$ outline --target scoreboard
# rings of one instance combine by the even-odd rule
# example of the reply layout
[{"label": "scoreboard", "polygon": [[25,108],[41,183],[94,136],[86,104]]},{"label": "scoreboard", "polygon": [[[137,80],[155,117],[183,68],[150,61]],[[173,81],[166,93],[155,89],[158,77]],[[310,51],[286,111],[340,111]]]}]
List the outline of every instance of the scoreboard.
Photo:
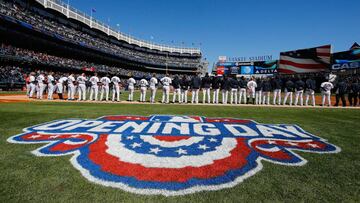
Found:
[{"label": "scoreboard", "polygon": [[264,74],[274,74],[278,72],[277,70],[278,66],[278,60],[273,60],[269,61],[265,61],[247,62],[218,62],[216,65],[216,74],[219,75],[232,75],[239,74],[243,75]]}]

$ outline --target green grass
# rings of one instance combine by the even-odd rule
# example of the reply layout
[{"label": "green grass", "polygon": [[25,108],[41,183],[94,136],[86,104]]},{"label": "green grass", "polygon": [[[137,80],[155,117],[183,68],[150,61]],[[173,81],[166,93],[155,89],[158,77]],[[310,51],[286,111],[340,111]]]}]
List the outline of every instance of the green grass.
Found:
[{"label": "green grass", "polygon": [[[0,104],[0,115],[1,119],[0,128],[0,202],[21,202],[25,201],[38,202],[72,202],[78,200],[82,202],[205,202],[257,202],[262,201],[271,202],[275,201],[296,202],[360,202],[360,130],[359,125],[360,111],[347,109],[301,109],[256,107],[204,106],[178,105],[153,105],[117,104],[65,103],[29,102],[31,103],[16,103]],[[342,151],[337,154],[315,154],[302,152],[298,153],[308,161],[306,165],[299,167],[291,167],[263,162],[264,168],[257,174],[232,188],[209,192],[203,192],[182,196],[172,197],[139,195],[125,192],[121,190],[102,186],[87,181],[69,162],[70,156],[54,157],[36,157],[29,152],[43,145],[31,145],[12,144],[5,142],[8,137],[22,132],[22,128],[53,120],[65,118],[95,118],[105,115],[115,115],[132,114],[140,115],[163,114],[173,114],[244,118],[266,123],[279,123],[298,124],[307,131],[326,139],[331,143],[341,147]]]}]

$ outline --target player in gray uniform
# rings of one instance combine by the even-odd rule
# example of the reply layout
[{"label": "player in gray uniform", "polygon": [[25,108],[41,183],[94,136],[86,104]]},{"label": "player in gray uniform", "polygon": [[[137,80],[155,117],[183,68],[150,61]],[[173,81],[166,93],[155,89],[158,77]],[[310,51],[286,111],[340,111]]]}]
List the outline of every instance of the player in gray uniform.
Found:
[{"label": "player in gray uniform", "polygon": [[47,75],[48,89],[48,95],[47,99],[49,100],[53,100],[53,94],[56,86],[55,85],[55,80],[53,76],[53,72],[50,72],[48,76]]},{"label": "player in gray uniform", "polygon": [[247,85],[247,81],[246,81],[244,76],[242,76],[239,81],[239,101],[238,99],[239,104],[241,104],[242,96],[243,98],[243,103],[246,104],[247,100],[246,89]]},{"label": "player in gray uniform", "polygon": [[308,106],[309,98],[311,95],[312,105],[315,106],[315,97],[316,81],[312,78],[311,77],[307,79],[305,83],[306,87],[305,92],[306,97],[305,101],[305,105]]},{"label": "player in gray uniform", "polygon": [[237,104],[238,102],[237,100],[238,96],[237,91],[239,87],[239,83],[236,77],[236,75],[233,75],[233,76],[230,80],[231,93],[230,96],[230,104]]},{"label": "player in gray uniform", "polygon": [[255,89],[255,104],[257,105],[261,105],[262,103],[262,93],[263,81],[259,78],[257,78],[256,81],[257,85]]},{"label": "player in gray uniform", "polygon": [[282,100],[281,96],[282,82],[281,78],[277,76],[272,80],[272,86],[274,90],[273,91],[273,105],[276,105],[276,100],[278,97],[278,101],[277,104],[280,105],[281,105],[281,100]]},{"label": "player in gray uniform", "polygon": [[270,95],[272,88],[270,80],[270,78],[265,78],[262,85],[262,101],[263,99],[262,103],[263,105],[267,104],[265,105],[270,105]]},{"label": "player in gray uniform", "polygon": [[290,97],[290,101],[289,103],[290,107],[292,105],[293,93],[295,88],[295,84],[294,83],[291,79],[292,78],[288,78],[285,84],[285,95],[283,103],[283,105],[287,105],[286,104],[288,97]]},{"label": "player in gray uniform", "polygon": [[221,81],[221,85],[222,97],[222,104],[227,104],[228,102],[228,94],[231,87],[230,86],[230,79],[225,75],[223,75],[223,77]]},{"label": "player in gray uniform", "polygon": [[298,102],[300,98],[300,105],[303,106],[303,93],[305,88],[305,84],[300,77],[299,77],[297,81],[295,83],[296,92],[295,93],[295,102],[294,104],[295,106],[298,105]]},{"label": "player in gray uniform", "polygon": [[82,73],[79,77],[78,75],[76,82],[77,80],[78,86],[78,101],[82,101],[81,100],[85,101],[86,99],[86,84],[87,78],[85,77],[85,73]]},{"label": "player in gray uniform", "polygon": [[180,80],[178,76],[176,75],[172,81],[172,85],[174,90],[173,95],[173,103],[177,102],[176,101],[176,97],[178,97],[178,102],[181,103],[181,91]]},{"label": "player in gray uniform", "polygon": [[192,92],[192,98],[191,103],[195,103],[198,104],[199,90],[201,86],[201,79],[199,75],[199,74],[195,76],[191,79],[190,85]]},{"label": "player in gray uniform", "polygon": [[180,82],[181,90],[181,102],[183,103],[187,103],[188,101],[187,97],[189,86],[189,81],[185,75],[184,74]]},{"label": "player in gray uniform", "polygon": [[206,97],[207,99],[207,103],[210,104],[211,99],[210,96],[211,80],[211,78],[210,78],[208,73],[206,73],[206,75],[202,78],[201,83],[202,83],[201,86],[203,94],[203,103],[205,103],[206,101]]},{"label": "player in gray uniform", "polygon": [[114,75],[111,79],[111,83],[113,84],[112,87],[113,87],[112,90],[112,100],[114,103],[115,99],[115,95],[118,102],[120,101],[120,87],[119,83],[121,82],[119,77],[115,76]]},{"label": "player in gray uniform", "polygon": [[156,77],[156,74],[154,73],[152,78],[150,79],[149,84],[151,96],[150,97],[150,103],[155,103],[155,100],[157,88],[158,81]]}]

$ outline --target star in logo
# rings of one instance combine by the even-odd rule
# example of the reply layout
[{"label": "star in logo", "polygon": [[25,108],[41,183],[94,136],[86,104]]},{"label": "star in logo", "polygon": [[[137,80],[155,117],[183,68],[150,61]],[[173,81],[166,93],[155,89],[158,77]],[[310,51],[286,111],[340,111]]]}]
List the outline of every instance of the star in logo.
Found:
[{"label": "star in logo", "polygon": [[205,144],[199,144],[198,150],[199,149],[207,150],[209,147]]},{"label": "star in logo", "polygon": [[163,151],[157,147],[155,148],[150,148],[149,154],[150,153],[158,154],[160,151]]},{"label": "star in logo", "polygon": [[180,148],[179,149],[174,152],[176,152],[180,155],[183,154],[187,154],[187,151]]},{"label": "star in logo", "polygon": [[133,147],[131,148],[141,147],[141,143],[137,143],[135,142],[129,146]]},{"label": "star in logo", "polygon": [[212,142],[217,142],[217,139],[213,138],[210,138],[209,141]]}]

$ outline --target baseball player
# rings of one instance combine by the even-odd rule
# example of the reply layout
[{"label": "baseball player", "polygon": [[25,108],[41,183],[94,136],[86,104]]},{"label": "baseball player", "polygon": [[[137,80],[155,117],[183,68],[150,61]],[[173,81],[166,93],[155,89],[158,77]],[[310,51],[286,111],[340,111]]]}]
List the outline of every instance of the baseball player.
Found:
[{"label": "baseball player", "polygon": [[49,100],[53,100],[53,94],[56,86],[55,85],[55,80],[53,76],[53,72],[50,72],[48,76],[47,75],[48,89],[48,95],[47,99]]},{"label": "baseball player", "polygon": [[300,105],[303,106],[303,94],[305,86],[305,84],[300,77],[299,77],[295,83],[295,90],[296,88],[295,95],[295,102],[294,104],[295,106],[298,105],[299,97],[300,99]]},{"label": "baseball player", "polygon": [[75,98],[75,79],[73,74],[70,74],[68,77],[67,81],[68,85],[68,100],[74,100]]},{"label": "baseball player", "polygon": [[41,72],[37,78],[36,79],[38,88],[37,95],[37,99],[40,99],[41,100],[43,96],[44,91],[46,86],[44,83],[45,82],[45,78],[42,72]]},{"label": "baseball player", "polygon": [[169,103],[170,86],[170,85],[172,82],[171,78],[167,77],[170,75],[166,74],[166,76],[161,79],[160,82],[162,83],[163,87],[162,103]]},{"label": "baseball player", "polygon": [[340,99],[341,99],[343,108],[344,107],[346,107],[346,102],[345,95],[348,91],[348,89],[349,89],[346,81],[341,77],[339,77],[337,82],[334,89],[335,89],[336,95],[335,94],[336,101],[334,106],[338,106],[339,104]]},{"label": "baseball player", "polygon": [[68,77],[64,76],[62,77],[60,77],[57,81],[56,86],[56,90],[59,97],[59,99],[63,100],[64,86],[65,83],[68,79]]},{"label": "baseball player", "polygon": [[282,82],[282,81],[280,77],[276,76],[272,81],[272,87],[274,88],[273,93],[273,104],[276,105],[276,100],[278,97],[278,101],[277,104],[280,105],[281,105],[281,98],[282,100],[281,96]]},{"label": "baseball player", "polygon": [[285,84],[285,96],[284,98],[283,105],[285,105],[287,101],[287,98],[290,97],[290,100],[289,105],[291,106],[292,104],[293,94],[295,86],[294,82],[290,79],[292,78],[288,78]]},{"label": "baseball player", "polygon": [[221,84],[221,80],[219,76],[215,76],[214,78],[213,76],[212,82],[212,86],[211,84],[213,91],[213,102],[214,104],[218,104],[219,102],[219,92]]},{"label": "baseball player", "polygon": [[227,104],[228,102],[228,95],[230,88],[230,82],[229,78],[225,75],[223,75],[223,79],[221,80],[221,84],[222,98],[222,102],[223,104]]},{"label": "baseball player", "polygon": [[262,91],[263,83],[262,79],[258,78],[256,80],[257,85],[255,89],[255,104],[257,105],[261,105],[262,103]]},{"label": "baseball player", "polygon": [[92,100],[97,101],[98,99],[98,94],[99,86],[98,88],[99,79],[96,72],[95,74],[94,72],[94,76],[93,76],[88,80],[91,82],[90,95],[90,99],[89,97],[90,102]]},{"label": "baseball player", "polygon": [[181,102],[183,103],[187,103],[188,101],[187,97],[189,86],[189,81],[185,75],[184,74],[180,82],[181,90]]},{"label": "baseball player", "polygon": [[256,84],[255,79],[254,77],[251,77],[250,81],[247,83],[247,87],[248,91],[247,89],[248,95],[248,102],[247,102],[248,104],[251,96],[252,99],[252,103],[255,104],[255,90],[257,86],[257,82]]},{"label": "baseball player", "polygon": [[136,82],[134,78],[132,77],[130,77],[127,82],[128,84],[128,88],[129,92],[128,101],[133,101],[134,90]]},{"label": "baseball player", "polygon": [[270,78],[265,78],[263,83],[262,86],[262,104],[265,105],[265,104],[269,105],[270,103],[270,95],[272,87],[271,85]]},{"label": "baseball player", "polygon": [[111,83],[113,84],[112,88],[113,86],[112,93],[113,93],[112,96],[112,100],[114,103],[115,99],[115,95],[118,102],[120,101],[120,84],[119,84],[121,81],[119,77],[115,76],[114,75],[111,79]]},{"label": "baseball player", "polygon": [[78,86],[78,101],[84,100],[85,102],[86,98],[86,84],[87,78],[85,77],[85,73],[82,73],[79,77],[78,75],[76,82],[77,80]]},{"label": "baseball player", "polygon": [[156,77],[156,76],[155,72],[149,82],[149,85],[151,94],[150,99],[150,103],[155,103],[155,99],[157,88],[158,81]]},{"label": "baseball player", "polygon": [[36,86],[35,83],[35,75],[34,77],[35,73],[33,72],[31,72],[29,78],[29,83],[30,89],[29,94],[29,98],[32,98],[35,91]]},{"label": "baseball player", "polygon": [[31,74],[27,75],[25,79],[26,87],[26,96],[29,97],[30,91],[30,75]]},{"label": "baseball player", "polygon": [[243,103],[246,104],[247,97],[246,95],[246,91],[247,83],[244,76],[242,76],[239,81],[239,89],[240,87],[239,92],[239,104],[241,104],[242,96],[243,98]]},{"label": "baseball player", "polygon": [[206,73],[205,77],[203,77],[201,81],[201,85],[203,93],[203,103],[205,103],[206,102],[206,98],[207,98],[207,103],[211,104],[210,103],[211,100],[210,95],[211,79],[212,78],[210,78],[208,73]]},{"label": "baseball player", "polygon": [[320,88],[321,86],[322,102],[322,106],[325,106],[325,101],[327,101],[329,108],[331,105],[331,89],[335,88],[334,87],[332,83],[330,82],[324,81],[326,82],[321,83]]},{"label": "baseball player", "polygon": [[140,81],[140,102],[144,102],[146,101],[146,97],[147,87],[149,84],[147,80],[146,80],[144,76]]},{"label": "baseball player", "polygon": [[108,76],[105,76],[100,79],[101,85],[101,90],[100,101],[102,101],[103,99],[104,94],[105,94],[105,98],[104,100],[109,101],[108,100],[109,94],[109,85],[111,81],[110,80]]},{"label": "baseball player", "polygon": [[176,101],[176,97],[178,96],[178,102],[181,103],[181,91],[180,80],[178,76],[176,74],[174,78],[172,81],[172,85],[174,89],[173,98],[173,103],[177,102]]},{"label": "baseball player", "polygon": [[239,83],[236,77],[236,75],[234,75],[233,78],[230,79],[231,94],[230,95],[230,104],[233,104],[234,101],[234,104],[237,104],[237,96],[238,98],[237,92],[239,85]]},{"label": "baseball player", "polygon": [[197,75],[193,76],[192,81],[191,79],[190,85],[192,92],[192,98],[191,103],[195,103],[198,104],[199,88],[200,90],[201,83],[201,79],[198,73]]},{"label": "baseball player", "polygon": [[316,81],[312,78],[311,77],[307,79],[305,83],[306,87],[305,92],[306,97],[305,101],[305,105],[308,106],[309,98],[311,95],[312,105],[313,106],[315,106],[315,97]]},{"label": "baseball player", "polygon": [[351,106],[357,106],[359,94],[360,88],[360,84],[357,78],[352,78],[352,80],[349,87],[349,91],[348,98],[350,105]]}]

